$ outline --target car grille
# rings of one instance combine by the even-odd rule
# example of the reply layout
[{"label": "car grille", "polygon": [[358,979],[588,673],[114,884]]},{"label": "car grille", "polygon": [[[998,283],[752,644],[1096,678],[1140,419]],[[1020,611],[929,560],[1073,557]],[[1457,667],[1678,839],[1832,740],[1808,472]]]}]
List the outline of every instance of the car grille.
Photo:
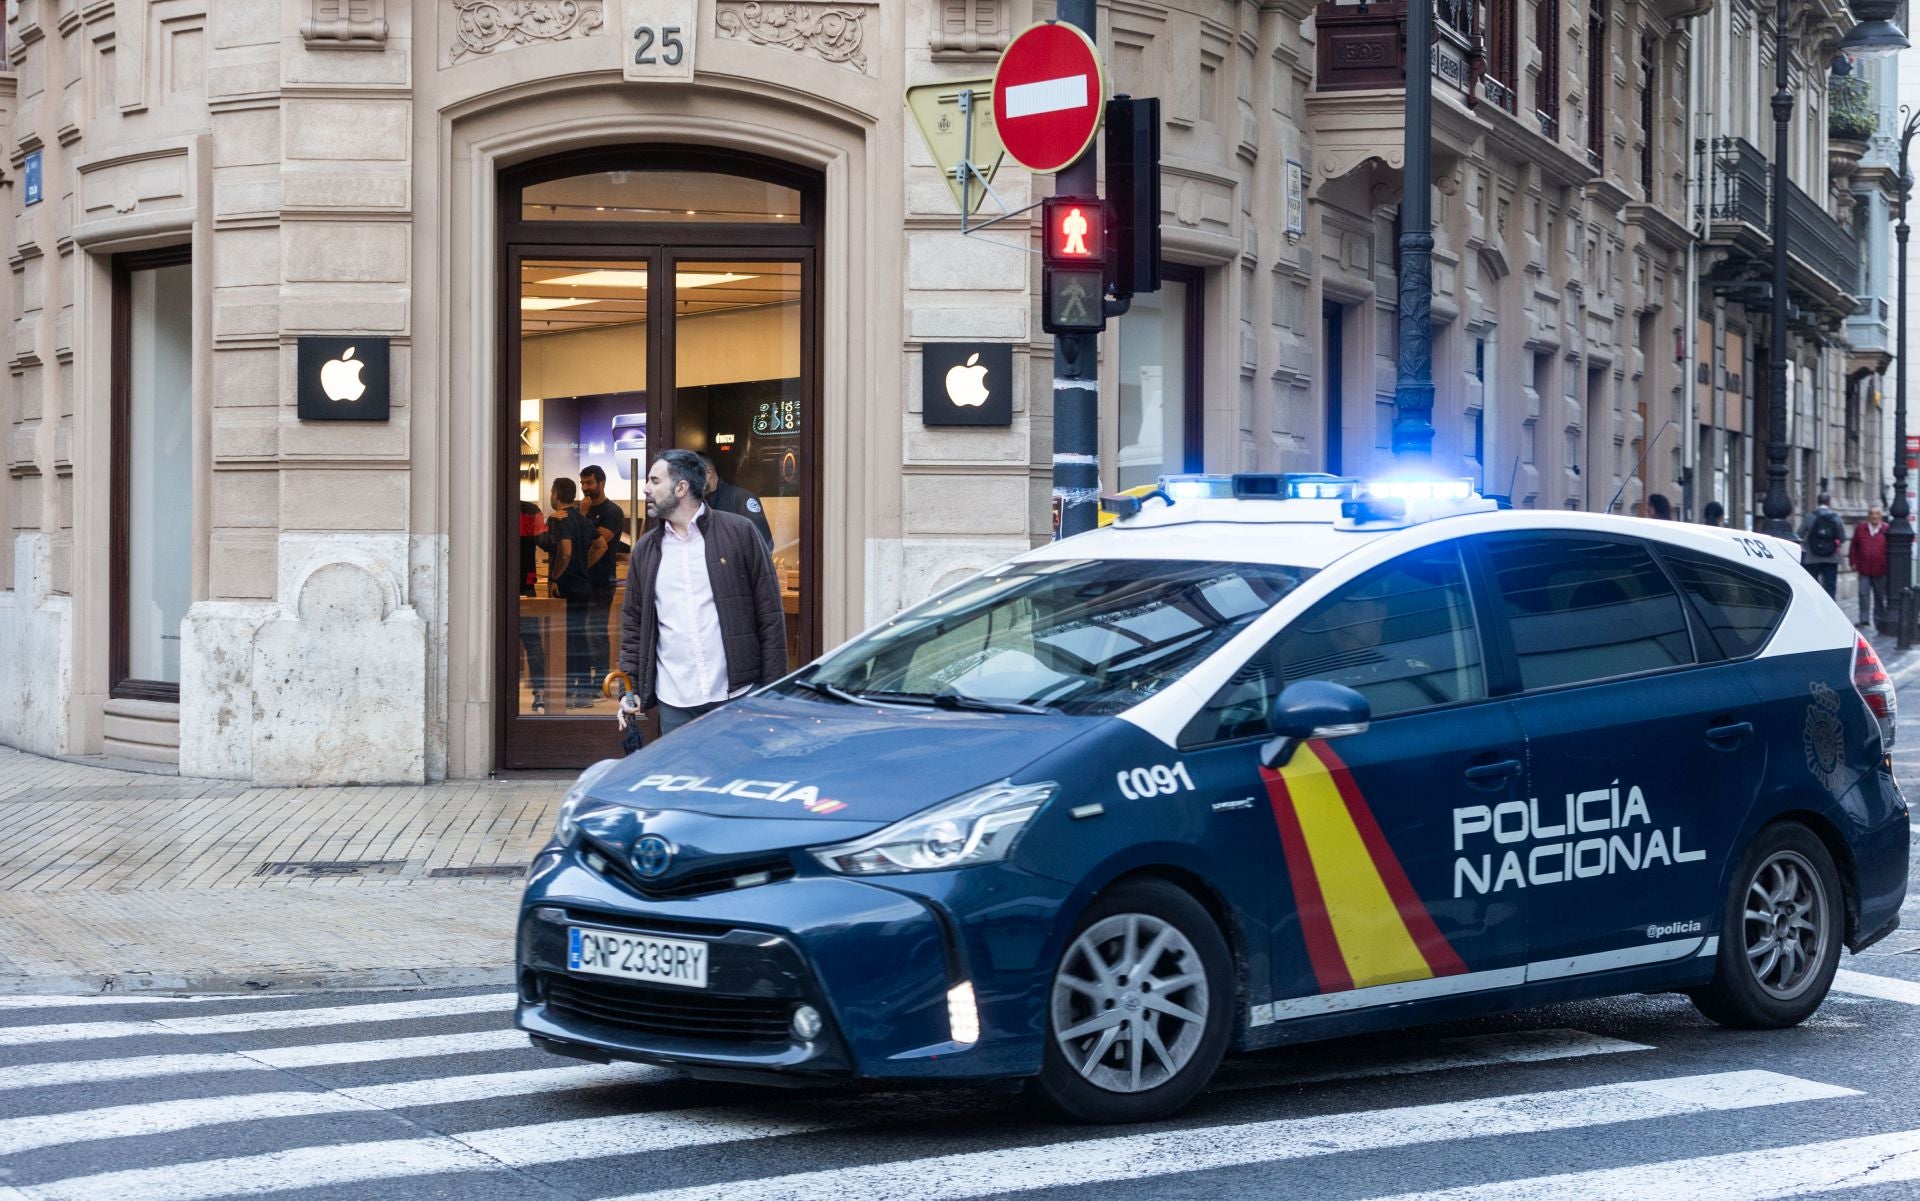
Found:
[{"label": "car grille", "polygon": [[691,991],[670,991],[553,975],[548,978],[547,1005],[554,1012],[645,1033],[680,1038],[759,1043],[784,1043],[789,1041],[789,1023],[793,1000],[723,996]]},{"label": "car grille", "polygon": [[636,886],[646,895],[653,898],[681,898],[790,879],[795,874],[793,864],[786,855],[752,860],[736,860],[713,866],[694,870],[665,881],[643,881],[635,877]]}]

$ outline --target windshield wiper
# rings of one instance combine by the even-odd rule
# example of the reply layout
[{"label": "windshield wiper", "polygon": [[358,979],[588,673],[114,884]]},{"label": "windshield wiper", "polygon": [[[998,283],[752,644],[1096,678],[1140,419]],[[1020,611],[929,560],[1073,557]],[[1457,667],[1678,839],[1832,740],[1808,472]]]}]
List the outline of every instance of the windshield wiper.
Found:
[{"label": "windshield wiper", "polygon": [[950,687],[937,692],[930,697],[931,702],[937,706],[946,709],[1041,715],[1060,715],[1058,708],[1008,700],[994,700],[976,697],[961,693]]},{"label": "windshield wiper", "polygon": [[818,695],[822,695],[847,704],[863,704],[860,698],[830,683],[806,677],[798,677],[791,681],[795,686],[803,688]]}]

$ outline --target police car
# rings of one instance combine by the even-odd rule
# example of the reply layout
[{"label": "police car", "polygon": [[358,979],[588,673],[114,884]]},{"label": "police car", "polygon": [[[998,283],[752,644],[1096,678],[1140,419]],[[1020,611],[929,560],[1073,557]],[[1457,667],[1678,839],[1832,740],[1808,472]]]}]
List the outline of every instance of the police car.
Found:
[{"label": "police car", "polygon": [[887,621],[778,683],[577,781],[529,875],[518,926],[519,1028],[562,1055],[648,1061],[719,1079],[1014,1081],[1073,1118],[1107,1123],[1165,1116],[1201,1091],[1226,1053],[1585,997],[1678,989],[1717,1022],[1756,1029],[1800,1023],[1824,1000],[1843,945],[1857,951],[1893,930],[1907,886],[1909,815],[1889,769],[1895,697],[1874,653],[1781,541],[1726,529],[1577,513],[1500,510],[1464,483],[1240,476],[1172,481],[1154,496],[1115,498],[1113,525],[1031,551]]}]

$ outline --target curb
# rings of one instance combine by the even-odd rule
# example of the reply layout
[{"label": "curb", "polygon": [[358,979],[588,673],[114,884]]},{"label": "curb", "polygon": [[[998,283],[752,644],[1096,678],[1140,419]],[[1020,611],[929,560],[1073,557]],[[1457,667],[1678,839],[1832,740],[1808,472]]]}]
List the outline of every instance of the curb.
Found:
[{"label": "curb", "polygon": [[0,995],[51,995],[98,996],[105,1002],[120,996],[178,993],[249,995],[357,990],[409,990],[472,987],[512,987],[515,973],[511,966],[398,969],[394,968],[338,971],[291,968],[269,968],[257,973],[193,975],[157,975],[135,971],[84,976],[30,976],[18,974],[0,976]]}]

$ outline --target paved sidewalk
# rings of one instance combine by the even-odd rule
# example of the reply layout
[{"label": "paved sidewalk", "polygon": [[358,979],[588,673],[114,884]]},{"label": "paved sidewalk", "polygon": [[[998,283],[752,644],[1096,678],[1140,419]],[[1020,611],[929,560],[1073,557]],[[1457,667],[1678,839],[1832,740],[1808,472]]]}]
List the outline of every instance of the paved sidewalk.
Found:
[{"label": "paved sidewalk", "polygon": [[0,747],[0,991],[241,990],[493,982],[510,976],[514,906],[523,869],[546,835],[566,780],[467,781],[425,786],[281,789],[151,774],[45,759]]}]

